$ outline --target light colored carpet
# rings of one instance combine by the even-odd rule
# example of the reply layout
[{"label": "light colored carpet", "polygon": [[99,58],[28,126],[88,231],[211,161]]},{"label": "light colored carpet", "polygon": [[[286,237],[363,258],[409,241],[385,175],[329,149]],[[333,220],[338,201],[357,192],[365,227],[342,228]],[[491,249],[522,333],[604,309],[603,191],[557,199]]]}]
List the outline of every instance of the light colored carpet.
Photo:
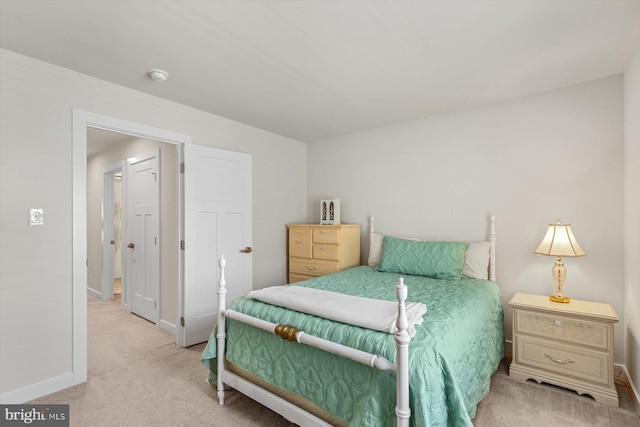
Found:
[{"label": "light colored carpet", "polygon": [[[218,406],[215,389],[206,382],[207,370],[199,363],[204,344],[188,348],[176,348],[174,338],[143,319],[120,310],[119,304],[113,301],[104,302],[89,296],[88,301],[88,382],[33,401],[37,404],[70,403],[70,426],[77,426],[248,426],[292,426],[292,424],[270,410],[234,391],[227,392],[226,403],[223,407]],[[474,423],[476,427],[525,426],[640,426],[640,418],[625,386],[618,386],[622,408],[613,408],[597,403],[590,398],[556,387],[533,383],[520,383],[510,379],[507,372],[508,363],[504,362],[499,370],[493,375],[490,394],[480,403]]]}]

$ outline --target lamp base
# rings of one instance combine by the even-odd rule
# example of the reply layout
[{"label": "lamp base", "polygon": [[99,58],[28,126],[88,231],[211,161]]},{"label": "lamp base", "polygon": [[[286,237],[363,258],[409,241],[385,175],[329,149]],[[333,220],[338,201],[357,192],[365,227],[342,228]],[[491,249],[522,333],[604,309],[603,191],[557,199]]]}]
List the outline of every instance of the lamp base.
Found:
[{"label": "lamp base", "polygon": [[564,265],[560,256],[558,258],[552,269],[552,275],[554,280],[555,286],[555,292],[549,296],[550,301],[554,302],[563,303],[570,303],[570,298],[565,296],[563,292],[563,287],[566,277],[566,269]]},{"label": "lamp base", "polygon": [[550,295],[549,297],[550,301],[561,303],[568,303],[572,300],[568,297],[557,297],[554,295]]}]

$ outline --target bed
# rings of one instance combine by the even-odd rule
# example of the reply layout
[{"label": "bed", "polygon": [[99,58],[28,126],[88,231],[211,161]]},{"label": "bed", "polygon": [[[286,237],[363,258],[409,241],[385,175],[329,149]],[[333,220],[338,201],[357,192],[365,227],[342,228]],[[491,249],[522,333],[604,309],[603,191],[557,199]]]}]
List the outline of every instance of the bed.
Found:
[{"label": "bed", "polygon": [[[299,425],[412,426],[471,426],[477,405],[489,391],[490,378],[498,367],[504,352],[503,316],[500,293],[495,281],[495,246],[494,217],[490,216],[488,241],[475,243],[453,242],[427,242],[415,239],[384,236],[374,231],[371,219],[369,264],[288,286],[292,291],[342,293],[347,295],[347,302],[362,301],[352,305],[355,309],[376,301],[393,302],[397,308],[393,330],[381,331],[333,320],[261,301],[250,294],[234,301],[228,310],[225,306],[226,283],[222,272],[219,286],[220,306],[219,329],[214,330],[202,356],[202,361],[209,369],[209,382],[217,387],[220,404],[224,401],[224,385],[235,388]],[[407,324],[407,313],[420,304],[426,306],[426,313],[415,323]]]}]

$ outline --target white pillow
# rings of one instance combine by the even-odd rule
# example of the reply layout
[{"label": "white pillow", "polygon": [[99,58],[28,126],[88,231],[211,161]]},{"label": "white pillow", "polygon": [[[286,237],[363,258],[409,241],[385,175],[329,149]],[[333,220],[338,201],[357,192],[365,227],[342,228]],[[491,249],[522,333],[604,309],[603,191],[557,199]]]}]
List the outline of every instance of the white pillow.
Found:
[{"label": "white pillow", "polygon": [[490,255],[490,247],[491,245],[489,241],[470,243],[465,255],[465,260],[462,274],[464,277],[488,280],[488,270]]},{"label": "white pillow", "polygon": [[[488,280],[488,270],[490,253],[490,241],[477,242],[470,243],[465,255],[465,261],[462,273],[463,277]],[[384,235],[379,233],[374,232],[370,234],[370,242],[368,262],[368,266],[377,266],[380,264]],[[405,238],[409,240],[419,240],[421,239]]]}]

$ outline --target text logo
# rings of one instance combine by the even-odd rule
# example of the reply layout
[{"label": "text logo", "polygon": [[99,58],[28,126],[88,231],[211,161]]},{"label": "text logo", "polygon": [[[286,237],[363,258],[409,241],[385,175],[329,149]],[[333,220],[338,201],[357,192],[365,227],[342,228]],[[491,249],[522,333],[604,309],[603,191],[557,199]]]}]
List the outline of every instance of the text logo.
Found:
[{"label": "text logo", "polygon": [[41,405],[35,405],[23,404],[21,405],[0,405],[0,424],[3,426],[26,426],[24,425],[43,427],[69,427],[69,404]]}]

